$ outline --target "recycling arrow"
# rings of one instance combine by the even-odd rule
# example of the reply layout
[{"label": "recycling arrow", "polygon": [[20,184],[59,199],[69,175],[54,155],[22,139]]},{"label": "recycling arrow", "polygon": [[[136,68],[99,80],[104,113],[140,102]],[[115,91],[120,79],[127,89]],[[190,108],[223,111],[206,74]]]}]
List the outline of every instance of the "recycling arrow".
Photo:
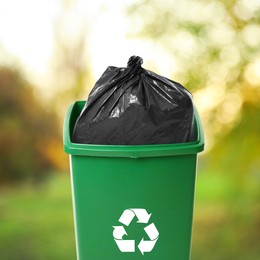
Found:
[{"label": "recycling arrow", "polygon": [[116,240],[115,238],[115,241],[117,245],[121,252],[135,252],[135,240]]},{"label": "recycling arrow", "polygon": [[123,239],[121,238],[125,235],[127,235],[127,233],[124,228],[123,226],[113,226],[114,230],[113,233],[113,237],[116,239]]},{"label": "recycling arrow", "polygon": [[125,225],[128,226],[131,222],[135,215],[135,214],[132,210],[128,209],[124,211],[119,220],[119,222],[120,222]]},{"label": "recycling arrow", "polygon": [[131,209],[135,214],[138,219],[138,223],[148,223],[150,218],[152,214],[148,214],[146,210],[144,209]]},{"label": "recycling arrow", "polygon": [[138,245],[138,247],[142,254],[144,255],[145,252],[151,252],[154,247],[156,243],[158,238],[154,240],[150,241],[149,240],[147,241],[142,238],[141,242]]},{"label": "recycling arrow", "polygon": [[153,240],[157,238],[158,238],[159,234],[159,233],[154,223],[151,224],[144,228],[144,229],[146,232],[148,236],[151,240]]},{"label": "recycling arrow", "polygon": [[142,254],[144,254],[144,252],[151,252],[155,245],[158,239],[159,233],[154,223],[153,223],[144,228],[144,229],[146,232],[146,233],[150,239],[151,240],[144,240],[143,237],[141,241],[138,245],[138,247]]},{"label": "recycling arrow", "polygon": [[[147,224],[149,221],[151,216],[145,209],[139,208],[133,208],[124,210],[118,221],[127,227],[131,223],[135,216],[136,216],[137,220],[137,223],[143,223]],[[154,223],[152,223],[147,226],[143,229],[146,233],[150,240],[144,240],[144,238],[143,237],[138,245],[139,250],[143,254],[146,252],[151,252],[153,249],[159,237],[159,233]],[[135,252],[135,240],[125,240],[124,241],[123,236],[128,234],[125,230],[124,226],[113,226],[114,230],[113,231],[113,236],[116,243],[118,247],[121,252]]]},{"label": "recycling arrow", "polygon": [[127,226],[130,224],[134,217],[135,215],[138,219],[138,223],[148,223],[151,216],[151,214],[148,214],[146,210],[145,209],[137,208],[135,209],[126,209],[121,216],[119,220],[121,223]]},{"label": "recycling arrow", "polygon": [[113,234],[114,239],[117,245],[121,252],[134,252],[135,250],[135,240],[122,240],[123,236],[126,235],[127,235],[127,233],[124,228],[123,226],[113,226],[114,229]]}]

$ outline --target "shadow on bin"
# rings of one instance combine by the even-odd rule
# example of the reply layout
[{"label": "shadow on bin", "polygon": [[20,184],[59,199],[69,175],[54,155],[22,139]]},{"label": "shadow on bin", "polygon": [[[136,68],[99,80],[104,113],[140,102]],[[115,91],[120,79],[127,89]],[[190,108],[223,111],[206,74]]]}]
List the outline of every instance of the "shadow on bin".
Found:
[{"label": "shadow on bin", "polygon": [[113,259],[167,259],[186,260],[190,259],[190,251],[192,228],[194,195],[197,161],[197,153],[204,149],[204,137],[203,130],[199,115],[195,108],[195,141],[186,143],[146,145],[94,145],[71,143],[71,135],[76,121],[85,104],[85,101],[78,101],[70,106],[65,117],[63,134],[64,148],[70,157],[71,176],[77,253],[77,260],[91,259],[96,260]]}]

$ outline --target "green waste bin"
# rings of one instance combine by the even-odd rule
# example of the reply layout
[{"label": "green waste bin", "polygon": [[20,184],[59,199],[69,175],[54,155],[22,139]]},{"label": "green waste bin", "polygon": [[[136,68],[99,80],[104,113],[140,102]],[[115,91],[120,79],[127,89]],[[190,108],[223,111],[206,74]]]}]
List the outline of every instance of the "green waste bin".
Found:
[{"label": "green waste bin", "polygon": [[71,143],[71,136],[75,122],[85,104],[85,101],[77,101],[68,108],[64,123],[64,149],[69,154],[70,160],[71,175],[77,254],[77,260],[100,260],[139,259],[186,260],[190,259],[190,252],[192,229],[194,195],[197,160],[197,153],[204,149],[204,136],[201,122],[198,113],[195,108],[195,141],[187,143],[147,145],[92,145]]}]

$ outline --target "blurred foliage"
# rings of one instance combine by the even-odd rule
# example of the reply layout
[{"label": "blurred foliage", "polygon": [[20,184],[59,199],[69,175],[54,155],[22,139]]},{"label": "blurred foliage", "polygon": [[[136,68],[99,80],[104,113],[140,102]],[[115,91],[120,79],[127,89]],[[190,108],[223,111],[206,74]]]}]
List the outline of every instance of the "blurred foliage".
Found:
[{"label": "blurred foliage", "polygon": [[0,102],[0,123],[1,127],[0,136],[0,183],[3,184],[10,182],[17,182],[23,180],[31,180],[38,182],[45,178],[45,176],[52,168],[60,169],[64,166],[61,139],[61,134],[56,115],[51,111],[43,107],[40,101],[35,96],[33,92],[33,88],[23,77],[19,72],[13,69],[1,67],[0,70],[0,91],[1,95]]},{"label": "blurred foliage", "polygon": [[151,0],[139,0],[128,9],[128,13],[133,21],[134,26],[130,35],[149,39],[166,50],[169,56],[178,63],[173,76],[178,78],[183,84],[193,91],[199,88],[203,88],[213,83],[225,84],[230,88],[237,88],[237,81],[244,83],[244,71],[247,65],[254,61],[260,54],[260,35],[259,37],[260,28],[259,24],[260,18],[260,4],[256,1],[235,0],[231,1],[224,0],[220,1],[188,0],[183,1]]},{"label": "blurred foliage", "polygon": [[61,9],[55,22],[54,27],[54,44],[55,42],[53,65],[52,84],[56,86],[52,94],[53,98],[52,103],[56,108],[58,114],[66,109],[68,104],[72,102],[72,100],[77,100],[82,99],[82,97],[86,98],[86,92],[87,84],[91,79],[92,74],[89,65],[87,36],[88,34],[88,26],[85,20],[81,20],[77,17],[75,17],[74,9],[76,1],[71,1],[61,0]]},{"label": "blurred foliage", "polygon": [[260,103],[256,105],[249,102],[245,102],[242,107],[239,121],[235,127],[226,135],[221,137],[217,140],[216,144],[210,153],[208,157],[207,167],[218,169],[218,171],[227,174],[233,174],[237,177],[234,179],[240,187],[243,187],[245,179],[249,178],[259,183],[260,188],[260,154],[259,152],[260,142],[259,136],[260,130]]}]

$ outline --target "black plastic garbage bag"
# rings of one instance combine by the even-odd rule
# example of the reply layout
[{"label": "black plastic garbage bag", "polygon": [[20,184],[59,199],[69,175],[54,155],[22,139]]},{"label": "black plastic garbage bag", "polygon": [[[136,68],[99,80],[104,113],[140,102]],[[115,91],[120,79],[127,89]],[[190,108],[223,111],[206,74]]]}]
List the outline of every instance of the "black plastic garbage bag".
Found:
[{"label": "black plastic garbage bag", "polygon": [[108,67],[101,77],[96,83],[89,96],[85,106],[76,122],[71,140],[76,143],[93,144],[137,145],[146,144],[170,144],[175,143],[188,142],[193,140],[193,119],[194,115],[192,95],[180,84],[141,67],[143,60],[137,56],[132,56],[129,60],[126,68]]}]

